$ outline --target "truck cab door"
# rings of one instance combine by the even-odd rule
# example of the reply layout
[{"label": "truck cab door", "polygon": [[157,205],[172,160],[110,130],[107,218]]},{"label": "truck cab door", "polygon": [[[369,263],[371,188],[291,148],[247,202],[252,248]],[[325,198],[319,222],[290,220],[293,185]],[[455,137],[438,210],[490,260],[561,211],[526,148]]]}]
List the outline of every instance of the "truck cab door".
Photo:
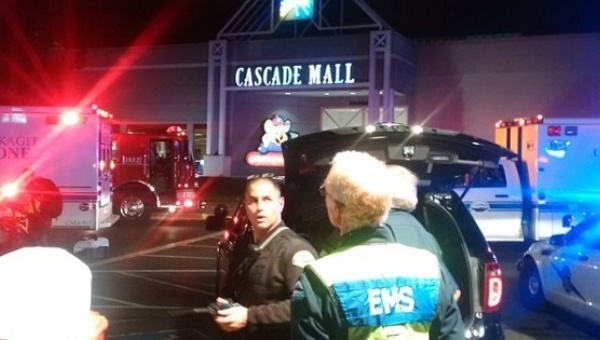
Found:
[{"label": "truck cab door", "polygon": [[148,166],[147,145],[141,137],[137,135],[130,135],[122,134],[113,136],[112,148],[115,165],[113,172],[113,176],[114,184],[123,182],[148,179]]},{"label": "truck cab door", "polygon": [[472,172],[466,174],[464,183],[457,185],[454,189],[457,194],[462,195],[465,189],[469,187],[463,201],[488,241],[523,241],[522,225],[523,199],[517,171],[514,162],[502,160],[497,169],[479,168],[474,168]]},{"label": "truck cab door", "polygon": [[174,190],[174,179],[173,140],[165,139],[151,139],[150,142],[149,169],[149,182],[155,187],[157,192],[162,193],[168,192]]}]

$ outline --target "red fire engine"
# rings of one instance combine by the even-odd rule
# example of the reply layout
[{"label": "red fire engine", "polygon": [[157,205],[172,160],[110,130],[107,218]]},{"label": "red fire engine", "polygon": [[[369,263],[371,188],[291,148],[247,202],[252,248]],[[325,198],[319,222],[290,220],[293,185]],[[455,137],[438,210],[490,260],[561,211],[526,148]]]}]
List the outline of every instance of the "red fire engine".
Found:
[{"label": "red fire engine", "polygon": [[195,195],[194,162],[190,152],[188,138],[181,128],[175,126],[169,128],[165,134],[138,133],[134,134],[124,133],[112,133],[112,166],[113,198],[115,213],[120,214],[122,223],[133,223],[147,220],[156,208],[165,208],[172,212],[178,209],[192,209],[197,208]]}]

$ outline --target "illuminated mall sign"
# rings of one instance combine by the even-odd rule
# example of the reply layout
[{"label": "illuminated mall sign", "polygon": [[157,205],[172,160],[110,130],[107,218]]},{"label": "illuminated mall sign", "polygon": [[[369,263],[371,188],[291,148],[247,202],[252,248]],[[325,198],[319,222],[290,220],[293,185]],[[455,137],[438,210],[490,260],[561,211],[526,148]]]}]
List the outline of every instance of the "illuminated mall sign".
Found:
[{"label": "illuminated mall sign", "polygon": [[314,15],[314,0],[281,0],[279,4],[279,18],[284,21],[305,20],[312,19]]},{"label": "illuminated mall sign", "polygon": [[310,85],[324,85],[351,84],[355,83],[353,72],[353,63],[349,62],[345,63],[318,64],[300,65],[302,64],[246,67],[238,67],[234,73],[234,82],[237,87],[255,87],[264,86],[268,87]]}]

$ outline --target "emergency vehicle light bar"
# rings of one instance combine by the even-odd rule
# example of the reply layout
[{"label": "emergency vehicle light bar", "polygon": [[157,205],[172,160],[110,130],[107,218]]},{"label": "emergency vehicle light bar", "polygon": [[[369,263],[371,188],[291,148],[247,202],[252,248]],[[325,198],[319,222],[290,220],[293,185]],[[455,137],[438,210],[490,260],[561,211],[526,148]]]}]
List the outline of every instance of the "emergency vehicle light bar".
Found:
[{"label": "emergency vehicle light bar", "polygon": [[[495,123],[496,128],[504,128],[519,127],[529,125],[542,124],[544,123],[544,119],[542,115],[538,115],[534,118],[516,118],[511,121],[503,121],[501,120]],[[565,136],[578,136],[578,127],[573,125],[564,126],[564,131],[563,130],[563,126],[559,125],[547,125],[546,130],[547,136],[556,137],[562,136],[564,132],[564,137]]]},{"label": "emergency vehicle light bar", "polygon": [[111,119],[113,118],[112,114],[111,114],[108,112],[99,108],[95,105],[92,106],[92,110],[94,110],[97,115],[103,118]]},{"label": "emergency vehicle light bar", "polygon": [[524,118],[522,117],[516,118],[511,121],[503,121],[501,120],[495,123],[496,127],[497,128],[512,127],[528,125],[537,124],[542,124],[543,122],[543,116],[541,115],[537,115],[536,117],[532,118]]},{"label": "emergency vehicle light bar", "polygon": [[186,134],[186,132],[179,126],[173,125],[175,126],[170,126],[167,130],[167,134],[178,136],[185,136]]}]

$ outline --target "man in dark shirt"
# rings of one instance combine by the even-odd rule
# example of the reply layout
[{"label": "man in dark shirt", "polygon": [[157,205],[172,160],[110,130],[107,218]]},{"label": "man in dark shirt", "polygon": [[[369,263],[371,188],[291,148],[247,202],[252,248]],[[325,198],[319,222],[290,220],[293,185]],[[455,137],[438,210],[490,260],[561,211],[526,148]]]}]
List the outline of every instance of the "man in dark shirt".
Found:
[{"label": "man in dark shirt", "polygon": [[[291,296],[297,281],[305,265],[316,258],[316,252],[312,246],[284,224],[281,215],[284,205],[280,184],[275,178],[267,176],[249,178],[245,191],[244,202],[247,215],[252,225],[254,242],[251,246],[246,257],[230,276],[233,289],[232,300],[238,304],[230,308],[218,310],[214,320],[221,329],[245,339],[290,339]],[[217,305],[224,305],[227,301],[220,296],[217,300]]]}]

